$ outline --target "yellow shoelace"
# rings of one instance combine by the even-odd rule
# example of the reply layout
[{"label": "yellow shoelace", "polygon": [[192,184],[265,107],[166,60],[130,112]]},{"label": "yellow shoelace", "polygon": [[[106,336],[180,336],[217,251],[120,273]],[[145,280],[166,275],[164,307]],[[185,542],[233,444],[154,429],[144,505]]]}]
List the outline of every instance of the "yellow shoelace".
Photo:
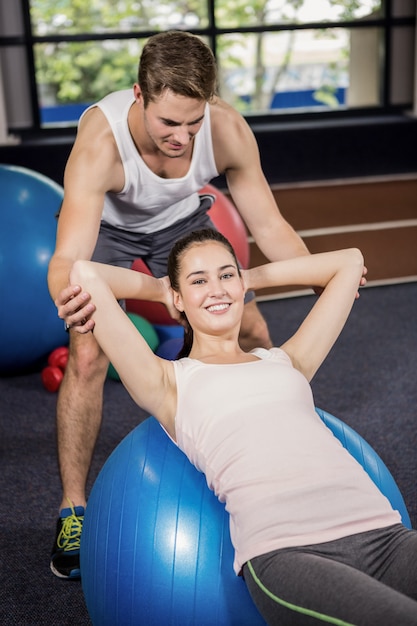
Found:
[{"label": "yellow shoelace", "polygon": [[73,507],[71,507],[72,514],[65,518],[64,518],[61,530],[58,536],[57,543],[58,547],[66,551],[76,550],[80,549],[80,542],[82,527],[84,516],[78,516],[76,515]]}]

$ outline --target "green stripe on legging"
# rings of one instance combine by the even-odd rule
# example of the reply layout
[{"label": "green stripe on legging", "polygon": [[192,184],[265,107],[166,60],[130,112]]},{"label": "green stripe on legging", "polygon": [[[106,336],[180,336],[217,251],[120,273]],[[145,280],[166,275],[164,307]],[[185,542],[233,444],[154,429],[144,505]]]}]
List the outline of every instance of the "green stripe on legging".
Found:
[{"label": "green stripe on legging", "polygon": [[309,609],[306,609],[287,602],[281,599],[276,596],[266,588],[257,576],[250,561],[247,561],[248,568],[255,582],[265,594],[275,602],[289,609],[308,616],[318,619],[322,621],[340,626],[354,626],[354,625],[339,619],[328,616]]}]

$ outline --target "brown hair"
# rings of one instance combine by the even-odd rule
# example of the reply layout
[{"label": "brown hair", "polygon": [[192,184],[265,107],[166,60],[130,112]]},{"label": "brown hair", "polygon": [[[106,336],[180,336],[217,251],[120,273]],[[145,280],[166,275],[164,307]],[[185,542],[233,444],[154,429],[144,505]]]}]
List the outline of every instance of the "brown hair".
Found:
[{"label": "brown hair", "polygon": [[[172,287],[176,292],[180,291],[179,286],[179,277],[181,266],[181,259],[184,253],[194,245],[213,241],[222,244],[231,254],[236,264],[239,274],[240,274],[239,264],[233,248],[228,239],[219,232],[214,229],[207,228],[191,232],[175,242],[170,252],[168,259],[168,275]],[[185,313],[182,314],[184,329],[184,345],[176,358],[182,358],[188,356],[191,350],[193,342],[193,331],[187,320]]]},{"label": "brown hair", "polygon": [[139,63],[138,74],[138,81],[144,100],[145,107],[167,89],[172,90],[175,94],[209,102],[217,93],[217,72],[215,59],[212,51],[199,37],[183,31],[169,31],[167,32],[159,33],[149,38],[142,51]]}]

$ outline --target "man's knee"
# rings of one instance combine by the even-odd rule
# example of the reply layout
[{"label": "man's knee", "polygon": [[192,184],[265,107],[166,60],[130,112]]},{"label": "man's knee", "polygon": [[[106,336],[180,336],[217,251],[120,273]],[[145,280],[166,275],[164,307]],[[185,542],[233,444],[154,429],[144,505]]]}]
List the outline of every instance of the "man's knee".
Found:
[{"label": "man's knee", "polygon": [[68,364],[66,370],[74,376],[84,381],[88,381],[94,379],[104,380],[108,367],[108,360],[91,333],[87,335],[79,335],[70,337]]},{"label": "man's knee", "polygon": [[272,347],[272,344],[267,324],[264,318],[258,308],[255,301],[253,300],[245,305],[241,328],[239,340],[243,349],[248,350],[258,347],[268,348]]}]

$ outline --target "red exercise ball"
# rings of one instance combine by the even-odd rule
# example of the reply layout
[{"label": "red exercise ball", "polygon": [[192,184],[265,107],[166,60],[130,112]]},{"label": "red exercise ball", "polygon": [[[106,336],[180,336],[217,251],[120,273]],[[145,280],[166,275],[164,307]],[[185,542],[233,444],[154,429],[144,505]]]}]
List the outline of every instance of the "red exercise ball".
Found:
[{"label": "red exercise ball", "polygon": [[[199,192],[215,195],[216,199],[209,211],[208,214],[216,227],[230,242],[242,267],[246,269],[249,265],[249,246],[246,228],[240,215],[233,203],[220,191],[212,185],[208,184]],[[165,306],[159,303],[154,303],[141,300],[129,300],[126,300],[127,311],[135,313],[143,317],[153,324],[160,325],[178,325],[177,321],[171,318]],[[136,259],[132,265],[132,269],[148,274],[152,273],[141,259]]]},{"label": "red exercise ball", "polygon": [[[135,313],[154,325],[178,325],[178,322],[172,318],[163,304],[136,299],[126,299],[126,310],[131,313]],[[151,275],[151,272],[142,259],[136,259],[132,265],[132,269],[146,274]]]},{"label": "red exercise ball", "polygon": [[247,269],[249,265],[250,254],[246,228],[244,223],[239,213],[233,203],[220,191],[211,185],[206,185],[199,193],[209,193],[217,197],[209,211],[208,214],[218,230],[229,240],[243,269]]}]

